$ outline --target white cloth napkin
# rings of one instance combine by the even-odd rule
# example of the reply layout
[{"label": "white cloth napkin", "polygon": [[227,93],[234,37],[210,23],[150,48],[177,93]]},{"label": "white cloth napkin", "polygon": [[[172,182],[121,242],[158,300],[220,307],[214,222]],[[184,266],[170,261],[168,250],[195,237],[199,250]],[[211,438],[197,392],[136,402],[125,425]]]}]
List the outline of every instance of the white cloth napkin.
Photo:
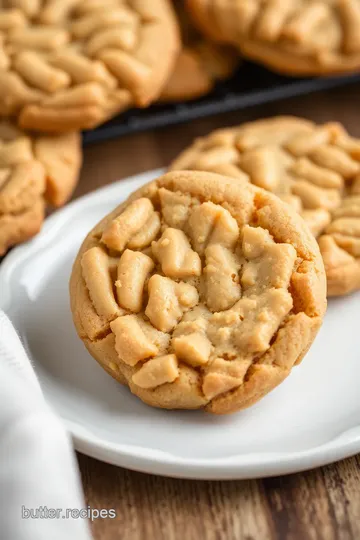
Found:
[{"label": "white cloth napkin", "polygon": [[[18,336],[7,316],[0,309],[0,537],[4,540],[90,540],[88,521],[85,516],[86,505],[83,498],[77,465],[71,443],[60,421],[47,404],[44,399],[34,371]],[[71,515],[77,515],[77,510],[81,514],[76,518]]]}]

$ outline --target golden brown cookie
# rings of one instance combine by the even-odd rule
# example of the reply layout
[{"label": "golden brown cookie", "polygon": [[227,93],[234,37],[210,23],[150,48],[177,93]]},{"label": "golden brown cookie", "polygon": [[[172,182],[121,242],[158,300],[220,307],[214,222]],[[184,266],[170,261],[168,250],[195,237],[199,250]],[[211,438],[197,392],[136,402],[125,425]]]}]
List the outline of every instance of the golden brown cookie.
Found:
[{"label": "golden brown cookie", "polygon": [[308,120],[294,117],[276,117],[244,124],[238,127],[218,130],[205,137],[198,139],[171,164],[171,170],[189,169],[215,172],[229,176],[241,182],[250,182],[276,194],[299,211],[317,237],[331,221],[331,212],[339,206],[346,186],[350,185],[360,172],[360,141],[349,136],[340,124],[332,123],[317,125]]},{"label": "golden brown cookie", "polygon": [[321,324],[326,307],[326,284],[323,264],[316,241],[298,214],[277,197],[248,183],[234,183],[233,179],[210,173],[185,171],[168,173],[140,189],[99,223],[87,236],[75,261],[70,283],[71,308],[77,332],[89,351],[113,377],[129,386],[131,391],[151,406],[165,408],[204,409],[217,414],[229,413],[250,406],[283,381],[295,364],[299,363],[310,346]]},{"label": "golden brown cookie", "polygon": [[0,14],[0,114],[17,116],[20,127],[47,132],[61,132],[92,128],[121,111],[132,106],[144,107],[157,99],[173,67],[179,48],[178,26],[169,0],[152,0],[148,2],[141,0],[36,0],[7,0]]},{"label": "golden brown cookie", "polygon": [[9,122],[3,120],[0,124],[0,255],[4,254],[9,247],[28,239],[38,232],[43,222],[45,202],[55,206],[62,206],[71,195],[77,181],[82,159],[80,134],[75,133],[53,136],[36,136],[25,133]]},{"label": "golden brown cookie", "polygon": [[216,82],[229,78],[236,70],[240,62],[239,56],[233,48],[219,45],[203,37],[193,26],[181,1],[173,1],[180,25],[183,46],[176,62],[175,67],[160,96],[160,102],[186,101],[200,97],[210,92],[213,88]]},{"label": "golden brown cookie", "polygon": [[187,0],[187,6],[198,26],[212,39],[225,44],[236,45],[244,56],[260,62],[277,71],[291,75],[317,75],[357,71],[360,67],[360,4],[358,0],[195,0]]},{"label": "golden brown cookie", "polygon": [[206,40],[202,40],[190,47],[183,47],[177,60],[173,73],[164,88],[160,97],[160,101],[164,103],[171,102],[192,100],[208,94],[213,89],[216,82],[229,78],[235,71],[240,62],[238,57],[233,51],[228,48],[218,46]]}]

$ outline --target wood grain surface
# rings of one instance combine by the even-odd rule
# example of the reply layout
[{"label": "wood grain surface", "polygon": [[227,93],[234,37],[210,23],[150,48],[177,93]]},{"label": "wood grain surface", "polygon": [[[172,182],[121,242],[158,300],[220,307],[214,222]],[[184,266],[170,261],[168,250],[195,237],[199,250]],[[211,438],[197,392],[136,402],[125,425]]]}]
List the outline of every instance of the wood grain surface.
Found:
[{"label": "wood grain surface", "polygon": [[[312,471],[283,477],[260,480],[212,482],[169,479],[128,471],[79,455],[79,461],[87,503],[93,508],[114,508],[118,517],[114,519],[98,519],[91,525],[95,540],[278,540],[360,540],[360,458],[356,457]],[[360,137],[360,85],[348,88],[279,102],[273,104],[210,118],[159,131],[136,135],[86,147],[82,175],[75,197],[124,177],[154,168],[165,166],[194,138],[219,127],[235,125],[244,121],[279,114],[291,114],[307,117],[319,122],[334,120],[342,122],[352,134]]]}]

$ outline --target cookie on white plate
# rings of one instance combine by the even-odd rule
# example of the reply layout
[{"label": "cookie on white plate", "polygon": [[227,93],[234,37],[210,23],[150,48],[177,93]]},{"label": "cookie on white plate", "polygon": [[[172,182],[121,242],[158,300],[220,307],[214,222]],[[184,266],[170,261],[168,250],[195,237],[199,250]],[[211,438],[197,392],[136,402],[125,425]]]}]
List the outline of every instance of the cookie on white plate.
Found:
[{"label": "cookie on white plate", "polygon": [[323,263],[316,240],[297,213],[277,197],[248,183],[239,183],[220,175],[195,171],[173,171],[139,189],[96,226],[85,239],[74,264],[70,284],[71,308],[77,332],[89,351],[105,370],[149,405],[169,409],[203,409],[218,414],[230,413],[252,405],[286,378],[295,364],[299,363],[311,345],[322,322],[326,307],[326,283]]}]

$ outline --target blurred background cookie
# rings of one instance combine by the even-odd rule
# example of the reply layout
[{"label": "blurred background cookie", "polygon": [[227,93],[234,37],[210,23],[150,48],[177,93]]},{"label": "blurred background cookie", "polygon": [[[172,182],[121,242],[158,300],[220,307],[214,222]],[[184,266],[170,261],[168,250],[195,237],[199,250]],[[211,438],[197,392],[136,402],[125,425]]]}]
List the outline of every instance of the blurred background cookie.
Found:
[{"label": "blurred background cookie", "polygon": [[356,71],[360,69],[360,5],[358,0],[264,0],[187,0],[187,5],[198,26],[212,39],[224,44],[236,45],[244,56],[264,64],[270,68],[289,75],[317,75]]},{"label": "blurred background cookie", "polygon": [[169,0],[153,0],[146,2],[135,0],[75,0],[71,1],[55,0],[48,2],[41,0],[32,2],[13,0],[7,0],[0,14],[0,114],[17,116],[20,127],[48,132],[59,132],[93,128],[119,112],[132,106],[145,107],[158,98],[173,68],[180,46],[177,22]]},{"label": "blurred background cookie", "polygon": [[44,218],[45,204],[49,203],[55,206],[60,206],[68,200],[77,182],[82,159],[80,134],[72,133],[54,136],[33,136],[23,132],[9,122],[3,120],[0,124],[0,255],[4,254],[8,248],[30,238],[40,230]]},{"label": "blurred background cookie", "polygon": [[321,235],[319,242],[327,273],[329,296],[346,294],[360,288],[360,140],[350,136],[339,123],[317,125],[308,120],[294,117],[276,117],[244,124],[238,127],[218,130],[205,137],[197,140],[172,163],[171,170],[192,169],[219,173],[232,177],[238,182],[250,182],[276,194],[300,213],[315,236]]},{"label": "blurred background cookie", "polygon": [[238,127],[218,130],[203,138],[197,140],[172,163],[171,170],[188,169],[203,170],[231,176],[239,181],[247,181],[274,193],[301,213],[315,236],[319,235],[330,222],[332,211],[340,205],[345,183],[359,173],[359,163],[353,159],[347,149],[337,147],[346,136],[341,126],[335,123],[330,123],[318,126],[309,120],[293,117],[276,117],[243,124]]},{"label": "blurred background cookie", "polygon": [[200,34],[195,28],[190,19],[182,1],[174,0],[173,4],[175,8],[180,25],[182,40],[182,49],[177,59],[173,72],[164,88],[160,97],[160,102],[186,101],[200,97],[210,92],[218,80],[224,80],[230,77],[240,64],[240,58],[237,52],[231,47],[218,45]]}]

